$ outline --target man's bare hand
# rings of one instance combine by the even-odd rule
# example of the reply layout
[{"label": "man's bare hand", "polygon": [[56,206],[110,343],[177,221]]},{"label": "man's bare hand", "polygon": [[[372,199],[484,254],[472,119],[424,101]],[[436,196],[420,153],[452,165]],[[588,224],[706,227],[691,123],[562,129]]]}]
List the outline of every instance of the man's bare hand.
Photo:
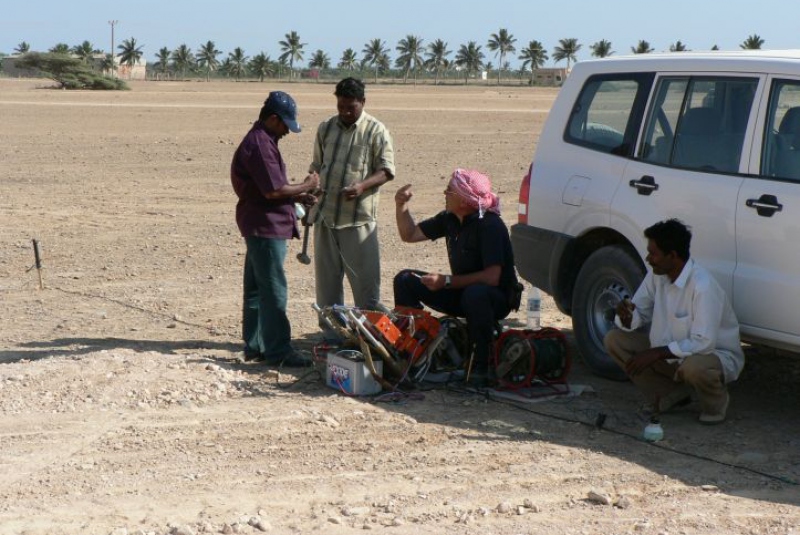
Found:
[{"label": "man's bare hand", "polygon": [[363,194],[363,183],[357,183],[350,186],[346,187],[341,190],[341,194],[348,200],[354,200]]},{"label": "man's bare hand", "polygon": [[411,190],[412,186],[411,184],[407,184],[398,189],[395,195],[395,199],[396,205],[401,206],[405,205],[410,201],[413,196],[413,192]]},{"label": "man's bare hand", "polygon": [[635,310],[635,306],[628,297],[619,302],[616,308],[616,313],[619,318],[621,323],[627,328],[630,328],[633,315],[633,311]]},{"label": "man's bare hand", "polygon": [[313,172],[306,176],[303,182],[304,186],[306,187],[306,191],[314,191],[319,189],[320,179],[318,173]]},{"label": "man's bare hand", "polygon": [[440,290],[444,288],[445,282],[445,276],[437,273],[429,273],[420,277],[421,283],[427,288],[432,291],[436,291]]},{"label": "man's bare hand", "polygon": [[660,348],[651,348],[634,355],[626,364],[626,371],[629,376],[634,376],[651,367],[657,362],[664,359],[666,349],[658,347]]},{"label": "man's bare hand", "polygon": [[310,207],[314,205],[318,200],[316,196],[311,193],[301,193],[303,194],[296,195],[293,200],[299,203],[306,207]]}]

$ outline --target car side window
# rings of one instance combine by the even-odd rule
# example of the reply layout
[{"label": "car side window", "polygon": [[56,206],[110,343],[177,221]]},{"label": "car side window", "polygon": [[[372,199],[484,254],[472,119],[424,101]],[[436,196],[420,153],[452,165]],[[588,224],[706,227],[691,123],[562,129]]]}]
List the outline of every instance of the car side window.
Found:
[{"label": "car side window", "polygon": [[659,81],[646,123],[643,139],[637,156],[643,160],[676,167],[712,172],[738,173],[742,147],[758,81],[752,78],[712,77],[665,77]]},{"label": "car side window", "polygon": [[761,174],[765,176],[796,181],[800,181],[800,82],[787,80],[775,80],[770,95],[769,107],[761,159]]},{"label": "car side window", "polygon": [[626,156],[630,155],[636,133],[636,126],[641,116],[641,109],[653,78],[652,74],[635,73],[630,75],[598,76],[589,78],[583,88],[572,110],[564,137],[567,142],[580,145],[603,152]]}]

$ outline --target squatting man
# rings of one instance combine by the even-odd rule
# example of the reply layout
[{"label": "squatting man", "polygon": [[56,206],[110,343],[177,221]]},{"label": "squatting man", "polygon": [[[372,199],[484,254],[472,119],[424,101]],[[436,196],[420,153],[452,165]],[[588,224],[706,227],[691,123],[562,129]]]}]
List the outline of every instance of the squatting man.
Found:
[{"label": "squatting man", "polygon": [[739,325],[726,294],[709,272],[690,258],[691,230],[680,221],[672,219],[654,224],[643,232],[647,240],[647,262],[652,268],[632,298],[623,300],[617,307],[615,322],[619,329],[610,330],[603,343],[609,354],[626,373],[647,399],[650,411],[661,413],[690,402],[693,389],[696,393],[701,407],[700,423],[715,424],[724,422],[729,403],[727,383],[737,379],[744,365],[744,355],[740,344]]}]

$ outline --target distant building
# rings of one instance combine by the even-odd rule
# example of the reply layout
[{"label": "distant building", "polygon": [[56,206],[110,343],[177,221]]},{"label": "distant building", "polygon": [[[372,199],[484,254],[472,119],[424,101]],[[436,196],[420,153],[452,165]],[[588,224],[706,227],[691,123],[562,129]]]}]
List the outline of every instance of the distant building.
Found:
[{"label": "distant building", "polygon": [[561,86],[569,74],[569,70],[565,68],[539,68],[534,70],[533,75],[533,84],[543,86]]},{"label": "distant building", "polygon": [[[117,76],[118,77],[125,80],[146,80],[146,60],[139,60],[132,66],[118,63],[118,57],[114,58],[116,64]],[[114,73],[104,72],[104,74],[111,76]]]}]

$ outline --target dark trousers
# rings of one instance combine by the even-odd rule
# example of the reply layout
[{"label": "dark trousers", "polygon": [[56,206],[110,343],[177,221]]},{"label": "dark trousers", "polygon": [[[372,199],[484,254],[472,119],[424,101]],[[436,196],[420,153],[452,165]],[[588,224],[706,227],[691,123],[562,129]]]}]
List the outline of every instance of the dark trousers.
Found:
[{"label": "dark trousers", "polygon": [[245,259],[243,289],[243,336],[246,354],[263,353],[267,358],[284,356],[292,351],[290,324],[286,313],[287,299],[287,284],[283,266],[287,249],[286,240],[254,237],[245,237],[247,251]]},{"label": "dark trousers", "polygon": [[500,288],[483,284],[477,284],[458,289],[444,289],[437,291],[432,291],[425,287],[414,273],[422,275],[423,272],[412,270],[403,270],[395,276],[393,285],[395,306],[405,306],[422,309],[424,305],[446,315],[465,318],[471,342],[474,346],[474,359],[473,370],[484,370],[489,362],[493,347],[495,323],[508,315],[510,311],[506,294]]}]

